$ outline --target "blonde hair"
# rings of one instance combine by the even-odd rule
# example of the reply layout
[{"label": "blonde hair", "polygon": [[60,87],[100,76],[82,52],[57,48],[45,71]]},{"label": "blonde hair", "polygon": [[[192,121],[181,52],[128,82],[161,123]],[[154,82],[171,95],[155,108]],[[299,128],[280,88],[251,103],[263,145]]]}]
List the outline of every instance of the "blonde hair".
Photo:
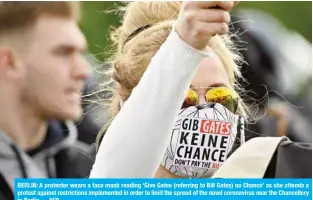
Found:
[{"label": "blonde hair", "polygon": [[[127,3],[126,6],[121,8],[124,14],[121,26],[114,30],[111,34],[112,41],[115,48],[113,52],[114,54],[111,59],[112,67],[110,71],[114,87],[112,91],[112,99],[110,99],[109,110],[111,119],[102,131],[110,124],[114,117],[120,110],[120,101],[126,101],[134,88],[138,84],[150,61],[154,55],[165,41],[172,29],[174,22],[178,16],[180,9],[181,2],[153,2],[139,1],[135,2]],[[237,91],[241,90],[236,80],[241,77],[239,65],[243,60],[240,55],[236,53],[236,49],[229,36],[214,36],[210,41],[210,46],[221,59],[228,73],[230,82]],[[246,114],[244,103],[240,99],[239,104],[238,114],[245,116]],[[103,133],[99,133],[97,143],[99,143]],[[138,28],[147,27],[139,32]],[[133,35],[134,32],[138,32],[137,34]]]}]

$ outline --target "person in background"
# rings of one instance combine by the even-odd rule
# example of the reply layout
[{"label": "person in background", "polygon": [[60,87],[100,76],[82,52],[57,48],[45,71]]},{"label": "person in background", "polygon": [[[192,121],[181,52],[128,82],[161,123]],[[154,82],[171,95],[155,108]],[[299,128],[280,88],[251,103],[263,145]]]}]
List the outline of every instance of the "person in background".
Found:
[{"label": "person in background", "polygon": [[77,24],[79,17],[79,4],[74,2],[0,2],[0,9],[0,135],[0,200],[13,199],[14,178],[36,178],[59,177],[82,178],[88,176],[91,168],[92,159],[88,155],[88,146],[78,142],[76,129],[72,121],[80,119],[82,113],[81,102],[81,93],[85,79],[88,77],[90,67],[83,56],[86,51],[86,40]]}]

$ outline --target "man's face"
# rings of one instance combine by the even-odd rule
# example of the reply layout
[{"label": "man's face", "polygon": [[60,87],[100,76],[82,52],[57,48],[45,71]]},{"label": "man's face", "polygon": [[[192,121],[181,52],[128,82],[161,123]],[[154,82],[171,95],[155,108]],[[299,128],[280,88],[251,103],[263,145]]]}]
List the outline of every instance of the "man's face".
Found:
[{"label": "man's face", "polygon": [[78,120],[82,113],[81,102],[81,93],[84,82],[88,75],[89,70],[89,66],[82,54],[86,48],[86,42],[85,38],[79,29],[75,21],[70,19],[44,16],[40,18],[32,30],[30,36],[29,46],[27,46],[25,51],[20,54],[20,62],[26,73],[23,82],[21,91],[23,103],[35,109],[34,111],[47,118],[53,118],[61,120]]}]

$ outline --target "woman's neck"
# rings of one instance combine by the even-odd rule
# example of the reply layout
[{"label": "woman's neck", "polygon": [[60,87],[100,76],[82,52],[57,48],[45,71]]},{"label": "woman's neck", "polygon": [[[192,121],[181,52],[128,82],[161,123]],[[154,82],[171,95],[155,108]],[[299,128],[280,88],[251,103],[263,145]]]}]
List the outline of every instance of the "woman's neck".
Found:
[{"label": "woman's neck", "polygon": [[12,140],[16,145],[25,150],[33,149],[37,147],[42,143],[45,138],[47,129],[47,122],[41,118],[39,114],[33,111],[33,109],[29,106],[24,105],[17,102],[19,101],[11,101],[9,102],[7,101],[3,103],[0,102],[0,111],[1,109],[0,118],[0,129],[4,131]]},{"label": "woman's neck", "polygon": [[183,178],[183,177],[176,175],[172,173],[166,169],[164,167],[160,165],[155,175],[155,178]]}]

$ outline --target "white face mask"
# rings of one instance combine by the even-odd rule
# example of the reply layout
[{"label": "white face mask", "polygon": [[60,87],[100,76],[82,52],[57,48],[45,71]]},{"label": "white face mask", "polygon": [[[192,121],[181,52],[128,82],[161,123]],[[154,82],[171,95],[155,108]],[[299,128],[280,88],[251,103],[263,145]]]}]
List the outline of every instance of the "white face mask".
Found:
[{"label": "white face mask", "polygon": [[242,117],[235,115],[222,105],[217,103],[209,103],[199,106],[192,106],[182,110],[177,117],[175,126],[174,126],[171,139],[161,163],[161,165],[171,172],[179,176],[195,178],[202,177],[211,177],[214,173],[225,161],[228,155],[234,146],[235,142],[240,145],[244,142],[244,121]]}]

